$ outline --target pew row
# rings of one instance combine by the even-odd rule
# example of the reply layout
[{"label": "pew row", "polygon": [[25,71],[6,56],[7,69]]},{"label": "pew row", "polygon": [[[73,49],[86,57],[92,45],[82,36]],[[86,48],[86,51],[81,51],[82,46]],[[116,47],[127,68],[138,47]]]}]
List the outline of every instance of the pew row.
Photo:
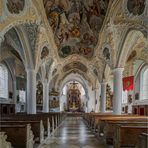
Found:
[{"label": "pew row", "polygon": [[[143,127],[145,127],[144,131],[147,133],[148,131],[148,118],[147,116],[123,115],[113,115],[110,113],[100,114],[92,113],[86,114],[84,114],[84,120],[88,127],[96,134],[100,136],[105,140],[107,144],[112,145],[114,144],[114,148],[115,146],[117,147],[121,145],[121,147],[135,147],[135,143],[130,142],[128,138],[126,139],[123,144],[121,143],[120,145],[120,138],[117,138],[116,134],[114,133],[117,133],[117,129],[120,127],[134,127],[134,130],[132,131],[131,129],[131,132],[137,131],[136,132],[131,134],[135,135],[135,138],[136,140],[143,131],[141,130],[140,132],[139,128],[140,129]],[[120,131],[118,129],[118,135]],[[116,139],[116,142],[113,140]],[[127,140],[127,143],[124,143],[126,142]],[[139,131],[139,133],[137,132]]]},{"label": "pew row", "polygon": [[33,148],[34,142],[33,138],[34,138],[33,132],[32,132],[30,124],[26,124],[28,125],[1,125],[0,127],[2,132],[6,133],[7,137],[7,141],[11,142],[12,146],[12,147],[19,148]]},{"label": "pew row", "polygon": [[[18,129],[13,127],[17,126],[15,127],[30,125],[34,136],[33,140],[34,142],[34,146],[36,146],[42,143],[45,139],[47,137],[51,136],[51,135],[64,119],[65,119],[66,115],[67,114],[55,113],[42,113],[33,115],[27,114],[18,114],[12,115],[2,116],[2,118],[0,118],[0,126],[2,130],[2,127],[7,126],[14,128],[14,129],[13,133],[15,133],[15,130]],[[0,141],[2,141],[2,137],[4,142],[4,138],[7,134],[8,138],[9,136],[8,141],[12,138],[11,135],[8,130],[7,133],[4,127],[3,130],[3,137],[2,135]],[[17,147],[17,145],[16,145],[12,143],[12,145],[15,145],[14,147]],[[20,134],[19,132],[18,135]],[[19,136],[18,137],[19,139]]]},{"label": "pew row", "polygon": [[147,148],[148,144],[148,133],[143,133],[139,135],[138,140],[138,145],[137,143],[136,148]]},{"label": "pew row", "polygon": [[141,133],[146,132],[148,132],[148,127],[146,126],[126,126],[118,125],[115,133],[114,144],[114,148],[126,147],[127,148],[127,147],[131,148],[136,146],[138,141],[138,137],[139,137]]},{"label": "pew row", "polygon": [[25,125],[30,124],[31,125],[31,129],[34,135],[34,141],[37,143],[42,143],[44,140],[44,130],[43,121],[41,120],[39,121],[0,121],[0,125],[3,125],[1,126],[6,125],[13,125],[11,126],[16,125]]}]

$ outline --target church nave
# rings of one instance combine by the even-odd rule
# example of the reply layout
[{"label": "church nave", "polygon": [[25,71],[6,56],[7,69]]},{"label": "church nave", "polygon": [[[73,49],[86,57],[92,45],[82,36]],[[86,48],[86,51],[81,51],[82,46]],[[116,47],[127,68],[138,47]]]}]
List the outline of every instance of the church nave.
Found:
[{"label": "church nave", "polygon": [[60,126],[55,132],[54,135],[48,138],[47,138],[46,142],[39,148],[107,148],[107,145],[103,142],[98,140],[98,139],[94,134],[86,125],[83,120],[82,117],[67,117]]},{"label": "church nave", "polygon": [[0,0],[0,148],[102,148],[106,148],[110,147],[117,148],[148,148],[148,0]]}]

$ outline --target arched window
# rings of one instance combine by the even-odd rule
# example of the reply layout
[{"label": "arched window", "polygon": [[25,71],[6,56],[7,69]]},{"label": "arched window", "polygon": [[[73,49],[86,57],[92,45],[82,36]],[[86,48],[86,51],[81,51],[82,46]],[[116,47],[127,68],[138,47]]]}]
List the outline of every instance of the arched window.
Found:
[{"label": "arched window", "polygon": [[8,98],[8,71],[7,67],[3,64],[0,64],[0,98]]},{"label": "arched window", "polygon": [[143,76],[143,86],[142,84],[143,95],[142,99],[145,100],[143,99],[148,99],[148,68],[144,71]]}]

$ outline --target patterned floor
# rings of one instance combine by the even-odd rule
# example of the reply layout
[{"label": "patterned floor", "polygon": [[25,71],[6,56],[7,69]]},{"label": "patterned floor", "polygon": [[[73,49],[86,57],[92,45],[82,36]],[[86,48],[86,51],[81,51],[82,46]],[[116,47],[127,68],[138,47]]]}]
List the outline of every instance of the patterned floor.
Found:
[{"label": "patterned floor", "polygon": [[40,147],[42,148],[107,148],[107,147],[102,140],[98,140],[94,135],[87,127],[84,123],[81,117],[67,117],[66,119],[56,131],[54,135],[54,136],[51,137],[47,139],[45,143]]}]

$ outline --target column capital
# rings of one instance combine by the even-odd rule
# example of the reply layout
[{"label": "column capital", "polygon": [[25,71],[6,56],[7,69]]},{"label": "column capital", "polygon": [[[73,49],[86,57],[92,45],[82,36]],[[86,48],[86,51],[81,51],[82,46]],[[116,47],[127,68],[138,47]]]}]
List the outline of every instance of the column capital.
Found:
[{"label": "column capital", "polygon": [[113,69],[113,73],[116,72],[123,72],[124,70],[124,68],[122,67],[118,67]]},{"label": "column capital", "polygon": [[48,79],[45,79],[41,82],[44,84],[48,84]]},{"label": "column capital", "polygon": [[106,85],[107,83],[107,81],[104,81],[99,83],[102,85]]},{"label": "column capital", "polygon": [[26,68],[26,71],[29,71],[36,72],[36,70],[32,68]]}]

